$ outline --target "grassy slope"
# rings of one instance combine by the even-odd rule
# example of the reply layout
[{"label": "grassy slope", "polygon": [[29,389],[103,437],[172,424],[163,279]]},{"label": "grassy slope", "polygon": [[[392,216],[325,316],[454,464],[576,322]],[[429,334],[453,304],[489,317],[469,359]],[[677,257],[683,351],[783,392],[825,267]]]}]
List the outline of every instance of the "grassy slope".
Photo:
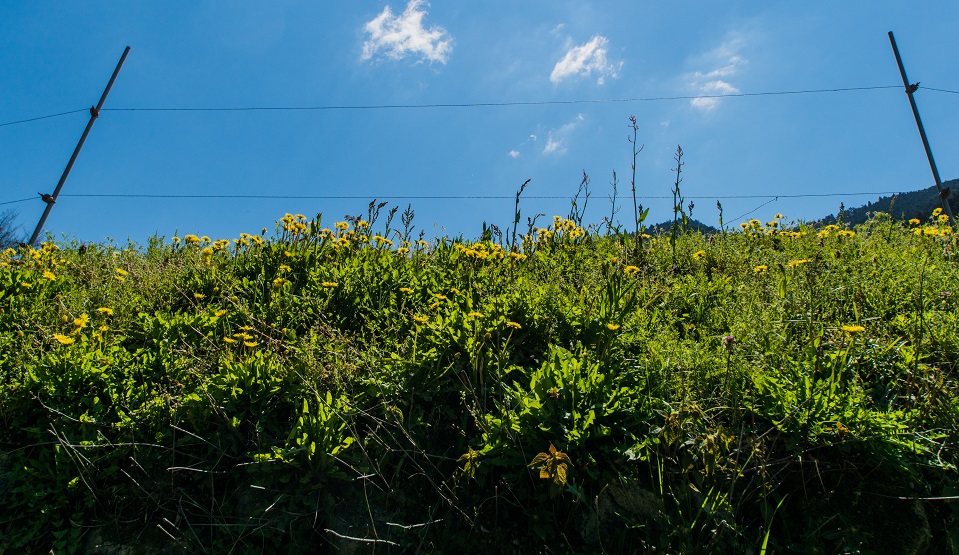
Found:
[{"label": "grassy slope", "polygon": [[955,238],[932,220],[923,235],[881,216],[852,232],[806,229],[797,234],[754,229],[707,238],[691,233],[632,244],[632,237],[589,234],[567,221],[524,242],[521,256],[488,242],[401,243],[403,233],[352,222],[352,229],[321,230],[319,222],[287,217],[274,240],[245,236],[234,243],[153,241],[146,249],[48,244],[41,250],[2,255],[0,278],[0,552],[108,551],[137,545],[148,551],[318,551],[346,546],[389,549],[620,552],[655,547],[670,552],[741,552],[763,546],[782,551],[957,552],[959,540],[956,502],[912,499],[956,496],[959,429],[959,278]]}]

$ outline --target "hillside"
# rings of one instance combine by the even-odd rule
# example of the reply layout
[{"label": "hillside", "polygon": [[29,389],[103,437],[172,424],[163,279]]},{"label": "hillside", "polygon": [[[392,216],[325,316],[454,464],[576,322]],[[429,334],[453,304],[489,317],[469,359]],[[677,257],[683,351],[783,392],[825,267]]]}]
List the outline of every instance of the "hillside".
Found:
[{"label": "hillside", "polygon": [[[889,214],[898,221],[907,221],[914,218],[924,222],[934,209],[943,207],[937,189],[934,185],[926,189],[879,198],[874,202],[870,202],[865,205],[851,208],[847,207],[843,213],[843,221],[848,225],[853,226],[865,223],[875,212],[884,212]],[[950,205],[955,215],[959,204],[957,197],[959,193],[959,178],[942,183],[942,187],[951,189]],[[836,214],[831,214],[819,221],[824,225],[836,223]]]},{"label": "hillside", "polygon": [[959,490],[959,272],[956,236],[938,221],[917,228],[880,216],[859,228],[739,229],[708,237],[695,232],[634,242],[629,234],[598,235],[561,218],[510,246],[449,238],[417,242],[409,221],[401,232],[370,215],[338,223],[287,214],[274,233],[217,240],[190,235],[137,246],[54,244],[0,254],[0,553],[315,553],[319,552],[578,553],[959,553]]}]

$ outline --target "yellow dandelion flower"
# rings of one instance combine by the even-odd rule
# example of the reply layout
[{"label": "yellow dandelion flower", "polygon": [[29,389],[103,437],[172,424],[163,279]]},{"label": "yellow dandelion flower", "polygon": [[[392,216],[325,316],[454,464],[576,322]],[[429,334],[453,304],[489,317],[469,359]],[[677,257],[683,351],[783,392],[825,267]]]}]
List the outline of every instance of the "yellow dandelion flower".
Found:
[{"label": "yellow dandelion flower", "polygon": [[89,322],[89,317],[86,313],[82,313],[79,317],[73,320],[73,324],[78,328],[82,328],[86,327]]},{"label": "yellow dandelion flower", "polygon": [[400,255],[404,256],[408,254],[409,252],[409,248],[405,247],[400,247],[402,248],[397,249],[397,253]]},{"label": "yellow dandelion flower", "polygon": [[244,343],[243,344],[247,347],[255,347],[259,344],[257,342],[253,341],[244,341]]},{"label": "yellow dandelion flower", "polygon": [[632,275],[640,271],[639,267],[630,265],[624,268],[624,273],[627,275]]},{"label": "yellow dandelion flower", "polygon": [[446,295],[445,295],[437,293],[432,295],[439,301],[446,300],[448,300],[447,299]]},{"label": "yellow dandelion flower", "polygon": [[938,217],[939,222],[942,223],[948,223],[949,219],[948,215],[944,214],[940,214]]},{"label": "yellow dandelion flower", "polygon": [[738,225],[744,230],[748,228],[748,224],[746,222],[742,222]]},{"label": "yellow dandelion flower", "polygon": [[767,265],[759,265],[755,267],[753,271],[758,274],[759,274],[763,273],[767,271],[768,267]]},{"label": "yellow dandelion flower", "polygon": [[439,302],[435,302],[429,305],[430,310],[431,309],[434,309],[438,307],[440,304]]},{"label": "yellow dandelion flower", "polygon": [[59,334],[53,334],[53,339],[63,345],[69,345],[75,342],[75,339],[71,337]]},{"label": "yellow dandelion flower", "polygon": [[55,281],[56,277],[52,272],[48,271],[44,271],[42,275],[42,277],[47,279],[51,281]]},{"label": "yellow dandelion flower", "polygon": [[939,229],[938,229],[934,227],[927,227],[923,230],[923,234],[927,236],[935,236],[939,235]]},{"label": "yellow dandelion flower", "polygon": [[285,285],[290,283],[290,280],[287,279],[282,277],[280,277],[273,280],[273,288],[278,289],[282,288]]},{"label": "yellow dandelion flower", "polygon": [[484,316],[483,313],[476,311],[471,311],[469,314],[470,317],[479,318]]},{"label": "yellow dandelion flower", "polygon": [[419,247],[428,247],[428,242],[424,240],[417,240],[415,244]]},{"label": "yellow dandelion flower", "polygon": [[613,323],[608,323],[607,322],[606,327],[609,331],[615,331],[619,329],[621,325]]},{"label": "yellow dandelion flower", "polygon": [[428,319],[423,316],[417,315],[413,317],[413,320],[417,323],[421,324],[426,323]]},{"label": "yellow dandelion flower", "polygon": [[225,337],[224,336],[223,341],[228,344],[234,344],[238,342],[234,339],[229,337]]},{"label": "yellow dandelion flower", "polygon": [[693,254],[693,258],[696,260],[700,260],[706,257],[707,253],[703,250],[700,250]]},{"label": "yellow dandelion flower", "polygon": [[29,289],[32,288],[32,284],[28,282],[20,282],[20,287],[25,289]]},{"label": "yellow dandelion flower", "polygon": [[109,316],[113,315],[113,309],[105,307],[101,307],[97,309],[98,312],[104,315]]},{"label": "yellow dandelion flower", "polygon": [[196,300],[201,300],[205,298],[206,296],[205,294],[201,293],[194,293],[193,296]]},{"label": "yellow dandelion flower", "polygon": [[780,213],[776,213],[774,217],[775,219],[780,220],[784,219],[784,216]]},{"label": "yellow dandelion flower", "polygon": [[943,210],[941,207],[938,207],[933,210],[932,215],[933,217],[937,217],[941,214]]},{"label": "yellow dandelion flower", "polygon": [[521,329],[522,326],[518,323],[513,321],[508,321],[505,326],[515,329]]},{"label": "yellow dandelion flower", "polygon": [[196,244],[201,242],[199,241],[201,241],[199,237],[193,234],[189,234],[184,237],[184,241],[188,244]]},{"label": "yellow dandelion flower", "polygon": [[115,268],[115,273],[119,276],[127,276],[128,274],[129,273],[125,270],[121,268]]},{"label": "yellow dandelion flower", "polygon": [[860,332],[865,331],[865,327],[858,325],[843,325],[842,328],[845,331],[851,333],[856,333]]},{"label": "yellow dandelion flower", "polygon": [[249,340],[253,339],[253,336],[252,336],[247,333],[243,332],[233,333],[233,337],[242,340]]},{"label": "yellow dandelion flower", "polygon": [[402,287],[398,290],[403,293],[410,294],[414,292],[415,291],[411,288],[407,287]]},{"label": "yellow dandelion flower", "polygon": [[911,218],[908,223],[913,226],[919,225],[920,224],[920,220],[917,218]]},{"label": "yellow dandelion flower", "polygon": [[791,268],[795,268],[802,265],[807,263],[810,262],[810,259],[801,259],[797,260],[793,260],[789,261],[789,265]]},{"label": "yellow dandelion flower", "polygon": [[326,288],[334,288],[338,286],[338,282],[336,282],[324,281],[323,283],[322,281],[322,286]]},{"label": "yellow dandelion flower", "polygon": [[226,315],[229,311],[226,309],[219,309],[215,314],[216,317],[222,317]]}]

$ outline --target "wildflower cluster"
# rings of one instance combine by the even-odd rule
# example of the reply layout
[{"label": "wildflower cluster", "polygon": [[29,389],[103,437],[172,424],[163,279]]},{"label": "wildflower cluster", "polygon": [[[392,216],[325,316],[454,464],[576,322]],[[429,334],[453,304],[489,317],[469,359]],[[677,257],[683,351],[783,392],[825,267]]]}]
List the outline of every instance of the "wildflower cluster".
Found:
[{"label": "wildflower cluster", "polygon": [[[458,252],[463,254],[468,258],[479,260],[499,260],[503,259],[507,256],[502,247],[496,243],[486,242],[479,242],[470,245],[456,244],[453,248]],[[510,257],[515,259],[514,253],[510,253]]]}]

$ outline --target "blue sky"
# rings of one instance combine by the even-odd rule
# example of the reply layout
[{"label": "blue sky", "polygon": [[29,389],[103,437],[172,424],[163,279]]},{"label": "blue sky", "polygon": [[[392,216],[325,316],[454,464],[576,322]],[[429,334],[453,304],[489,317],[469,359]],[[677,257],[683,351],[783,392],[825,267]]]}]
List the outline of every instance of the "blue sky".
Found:
[{"label": "blue sky", "polygon": [[[524,196],[560,196],[522,201],[523,214],[566,215],[584,170],[592,180],[586,220],[596,222],[609,215],[612,172],[618,173],[623,225],[631,220],[629,116],[636,115],[643,150],[637,160],[637,189],[654,222],[672,217],[669,196],[676,145],[685,151],[682,192],[695,200],[694,217],[715,225],[717,196],[822,194],[913,190],[933,184],[905,94],[899,89],[760,97],[474,107],[260,111],[127,111],[122,108],[217,108],[415,105],[626,99],[901,85],[886,33],[894,31],[911,80],[929,87],[959,91],[959,3],[954,1],[666,2],[463,1],[247,2],[41,2],[11,0],[0,5],[0,124],[88,107],[96,103],[125,46],[133,48],[44,229],[62,238],[145,242],[150,236],[195,233],[223,239],[269,227],[285,213],[324,214],[325,224],[364,212],[373,197],[416,210],[415,225],[429,234],[478,236],[484,220],[504,228],[512,221],[515,189],[531,178]],[[17,210],[23,230],[31,233],[44,207],[36,192],[52,192],[89,116],[83,112],[0,128],[0,202],[37,198],[0,206]],[[943,179],[957,178],[959,95],[922,89],[916,96]],[[779,211],[791,219],[811,219],[874,200],[873,196],[782,198],[751,214],[764,219]],[[770,199],[722,199],[727,222]],[[93,194],[219,195],[217,199],[78,197]],[[243,199],[234,195],[355,196],[351,199]],[[503,196],[499,199],[436,199],[445,196]]]}]

